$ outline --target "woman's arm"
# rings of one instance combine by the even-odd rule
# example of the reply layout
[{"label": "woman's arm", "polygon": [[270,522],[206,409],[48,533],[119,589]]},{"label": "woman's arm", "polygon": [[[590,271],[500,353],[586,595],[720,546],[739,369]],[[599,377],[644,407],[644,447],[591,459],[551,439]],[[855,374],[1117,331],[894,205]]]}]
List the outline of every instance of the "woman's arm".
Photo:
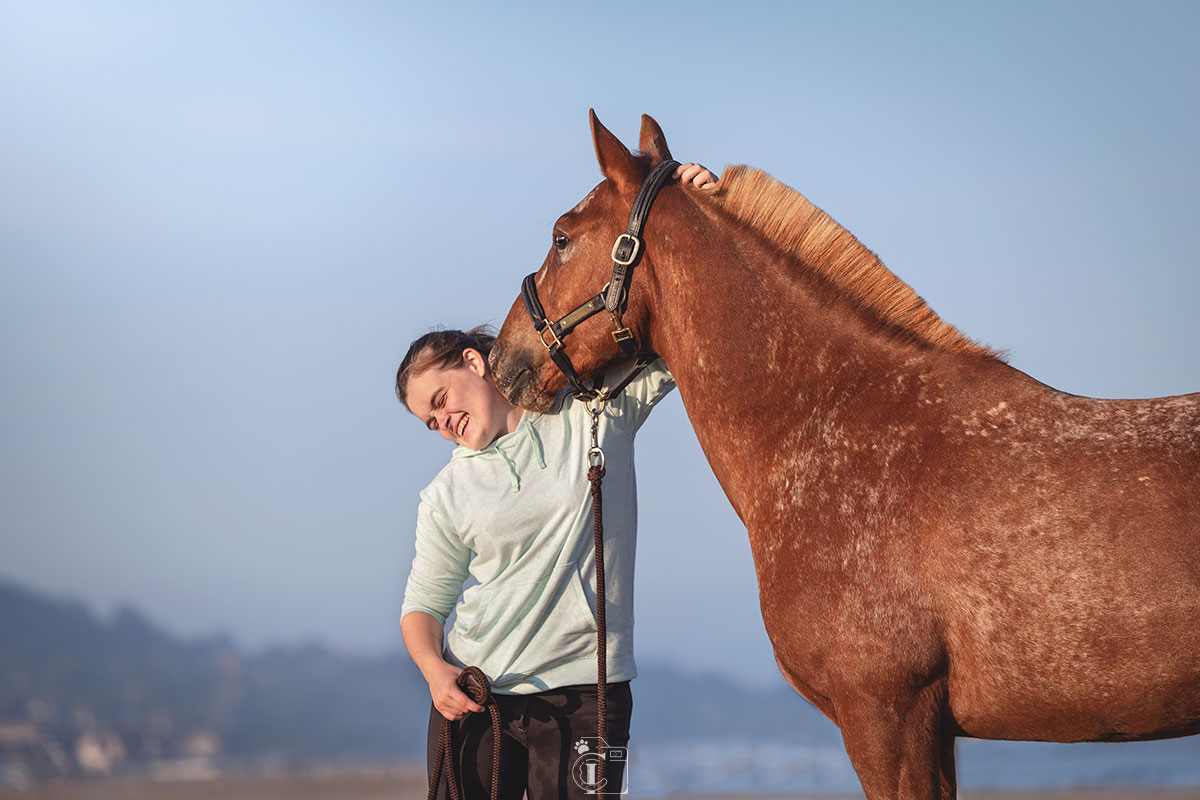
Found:
[{"label": "woman's arm", "polygon": [[418,513],[414,559],[406,585],[402,609],[401,628],[406,649],[428,683],[435,708],[447,719],[459,720],[468,712],[482,709],[455,686],[455,681],[462,670],[443,658],[444,625],[467,578],[470,552],[438,509],[446,504],[430,486],[422,493]]},{"label": "woman's arm", "polygon": [[403,616],[401,622],[402,635],[406,649],[428,683],[434,707],[447,719],[456,720],[463,718],[469,712],[483,711],[483,707],[474,702],[457,687],[456,680],[462,669],[445,661],[442,655],[442,649],[444,630],[441,622],[433,616],[422,611],[411,611]]}]

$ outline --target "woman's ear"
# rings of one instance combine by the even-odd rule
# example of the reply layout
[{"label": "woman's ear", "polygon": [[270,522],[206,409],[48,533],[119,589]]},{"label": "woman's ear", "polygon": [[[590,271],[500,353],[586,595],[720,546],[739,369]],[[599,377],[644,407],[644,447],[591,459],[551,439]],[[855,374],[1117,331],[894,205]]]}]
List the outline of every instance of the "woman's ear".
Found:
[{"label": "woman's ear", "polygon": [[462,353],[464,365],[474,373],[480,377],[486,376],[488,371],[487,360],[479,351],[473,348],[465,348]]}]

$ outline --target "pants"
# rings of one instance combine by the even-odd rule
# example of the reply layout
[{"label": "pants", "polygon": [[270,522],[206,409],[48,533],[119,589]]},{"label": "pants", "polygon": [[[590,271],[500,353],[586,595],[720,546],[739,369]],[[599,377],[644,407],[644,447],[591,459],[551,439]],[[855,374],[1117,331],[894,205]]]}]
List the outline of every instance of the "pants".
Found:
[{"label": "pants", "polygon": [[[595,686],[570,686],[528,695],[495,695],[502,719],[500,800],[520,800],[527,792],[528,800],[595,800],[605,794],[613,796],[622,791],[633,696],[628,682],[609,684],[607,698],[607,751],[596,743],[597,695]],[[493,749],[490,712],[471,713],[463,720],[452,724],[452,744],[464,800],[487,800],[490,795]],[[431,706],[427,763],[432,773],[443,716]],[[596,795],[594,766],[602,749],[607,760],[606,792]],[[449,800],[444,776],[437,791],[437,800]]]}]

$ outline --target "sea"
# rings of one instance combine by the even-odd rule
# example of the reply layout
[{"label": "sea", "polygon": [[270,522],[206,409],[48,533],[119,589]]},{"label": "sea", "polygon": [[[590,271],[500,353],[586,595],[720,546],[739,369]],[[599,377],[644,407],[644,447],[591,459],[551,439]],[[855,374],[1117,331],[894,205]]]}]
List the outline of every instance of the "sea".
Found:
[{"label": "sea", "polygon": [[[960,788],[982,790],[1057,790],[1077,788],[1200,788],[1200,736],[1154,742],[1064,744],[959,740],[957,762]],[[846,753],[839,744],[801,746],[785,742],[700,740],[640,745],[631,739],[628,755],[628,786],[644,796],[693,793],[859,792],[860,786]]]}]

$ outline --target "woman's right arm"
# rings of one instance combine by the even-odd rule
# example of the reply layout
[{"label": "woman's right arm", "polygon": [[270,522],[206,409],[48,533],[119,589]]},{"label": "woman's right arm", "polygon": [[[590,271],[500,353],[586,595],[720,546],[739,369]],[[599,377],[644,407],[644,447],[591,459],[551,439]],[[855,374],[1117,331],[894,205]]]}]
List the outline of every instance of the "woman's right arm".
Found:
[{"label": "woman's right arm", "polygon": [[455,604],[467,575],[471,552],[438,509],[442,505],[435,501],[435,494],[423,492],[418,514],[414,560],[406,586],[401,621],[401,630],[406,649],[428,683],[435,708],[447,719],[460,720],[467,712],[483,710],[458,688],[455,682],[462,669],[443,659],[444,624]]},{"label": "woman's right arm", "polygon": [[401,622],[403,640],[408,653],[427,681],[435,708],[447,719],[456,720],[463,718],[468,712],[482,711],[483,707],[474,702],[458,688],[456,681],[462,669],[442,659],[442,648],[444,631],[442,623],[435,617],[422,611],[411,611],[403,616]]}]

